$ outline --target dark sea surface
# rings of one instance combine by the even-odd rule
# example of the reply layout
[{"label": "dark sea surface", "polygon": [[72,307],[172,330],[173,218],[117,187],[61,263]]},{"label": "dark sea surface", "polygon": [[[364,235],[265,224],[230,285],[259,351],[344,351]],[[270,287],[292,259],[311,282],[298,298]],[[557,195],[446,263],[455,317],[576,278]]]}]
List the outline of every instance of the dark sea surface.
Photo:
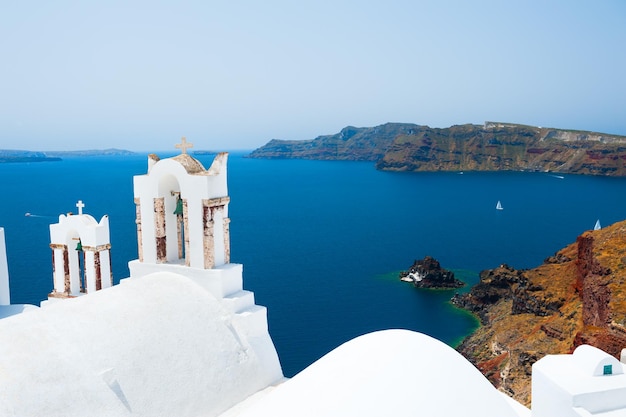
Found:
[{"label": "dark sea surface", "polygon": [[[361,334],[387,328],[404,328],[423,332],[453,345],[475,328],[475,318],[451,306],[448,301],[455,292],[419,290],[398,280],[398,272],[408,268],[414,260],[430,254],[471,285],[478,281],[478,271],[506,263],[516,268],[531,268],[576,239],[579,234],[592,228],[598,218],[604,226],[626,218],[626,179],[567,175],[562,178],[544,173],[395,173],[376,171],[373,163],[293,160],[260,160],[243,158],[242,153],[232,153],[228,165],[230,204],[232,261],[244,264],[244,287],[255,292],[257,303],[268,307],[270,332],[278,351],[285,375],[290,377],[338,345]],[[13,303],[39,304],[52,289],[51,251],[49,247],[49,225],[57,222],[60,213],[75,212],[78,199],[86,204],[84,211],[99,220],[106,213],[110,219],[114,282],[128,276],[127,262],[137,258],[132,176],[147,172],[147,155],[117,157],[72,157],[59,162],[0,164],[0,187],[3,197],[0,206],[0,226],[5,228]],[[196,156],[208,168],[213,156]],[[494,209],[499,199],[505,210]]]}]

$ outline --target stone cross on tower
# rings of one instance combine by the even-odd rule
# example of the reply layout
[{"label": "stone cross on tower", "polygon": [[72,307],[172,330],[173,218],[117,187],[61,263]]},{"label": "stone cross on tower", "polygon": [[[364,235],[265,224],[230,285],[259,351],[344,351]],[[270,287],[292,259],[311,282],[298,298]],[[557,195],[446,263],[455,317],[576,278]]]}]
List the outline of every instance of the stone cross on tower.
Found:
[{"label": "stone cross on tower", "polygon": [[83,209],[85,206],[85,204],[81,201],[83,200],[79,200],[76,205],[76,206],[78,209],[78,214],[81,215],[83,214]]},{"label": "stone cross on tower", "polygon": [[193,144],[191,143],[187,143],[186,138],[184,137],[181,138],[181,143],[175,145],[176,148],[181,149],[181,153],[186,155],[188,147],[189,148],[193,148]]}]

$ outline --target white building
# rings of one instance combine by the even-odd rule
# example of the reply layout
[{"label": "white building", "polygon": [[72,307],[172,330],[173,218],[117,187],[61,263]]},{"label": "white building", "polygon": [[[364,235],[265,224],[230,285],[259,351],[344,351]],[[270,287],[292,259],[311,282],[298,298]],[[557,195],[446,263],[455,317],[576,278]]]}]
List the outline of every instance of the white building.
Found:
[{"label": "white building", "polygon": [[[46,307],[0,320],[0,416],[256,416],[410,416],[529,417],[530,411],[495,389],[477,369],[452,348],[426,335],[404,330],[388,330],[361,336],[340,346],[291,379],[285,379],[267,327],[267,310],[254,302],[254,294],[243,289],[243,266],[230,263],[230,243],[226,173],[227,154],[218,154],[208,171],[185,151],[188,146],[183,139],[182,154],[164,161],[150,155],[147,173],[134,179],[139,259],[129,262],[131,276],[116,286],[109,286],[108,253],[108,217],[99,222],[83,213],[80,201],[78,215],[63,216],[50,228],[54,267],[54,303],[44,303]],[[599,404],[603,398],[617,398],[626,387],[626,381],[593,392],[585,404]],[[604,357],[589,359],[582,350],[581,363],[617,373],[622,365]],[[539,395],[537,401],[555,416],[568,416],[560,411],[568,406],[566,398],[550,405],[552,395]],[[539,361],[540,387],[553,393],[552,374],[563,372],[558,366],[546,370]],[[4,240],[0,239],[0,293],[5,292],[3,267]]]},{"label": "white building", "polygon": [[597,348],[586,345],[580,345],[572,354],[556,355],[549,355],[536,362],[532,368],[532,417],[567,417],[598,416],[609,417],[626,416],[626,374],[624,374],[624,365],[620,361]]}]

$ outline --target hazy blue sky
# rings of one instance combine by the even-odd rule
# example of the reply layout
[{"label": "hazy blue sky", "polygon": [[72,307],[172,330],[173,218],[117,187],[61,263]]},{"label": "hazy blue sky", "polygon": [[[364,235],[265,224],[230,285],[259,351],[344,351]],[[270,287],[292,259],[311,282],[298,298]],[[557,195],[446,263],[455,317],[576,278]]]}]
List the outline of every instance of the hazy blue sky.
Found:
[{"label": "hazy blue sky", "polygon": [[25,1],[1,2],[0,11],[0,148],[44,150],[117,147],[135,150],[169,150],[183,135],[199,149],[252,149],[272,139],[306,139],[339,131],[344,125],[371,126],[390,121],[409,122],[437,127],[490,120],[598,131],[626,135],[626,0],[434,1],[248,0],[214,1]]}]

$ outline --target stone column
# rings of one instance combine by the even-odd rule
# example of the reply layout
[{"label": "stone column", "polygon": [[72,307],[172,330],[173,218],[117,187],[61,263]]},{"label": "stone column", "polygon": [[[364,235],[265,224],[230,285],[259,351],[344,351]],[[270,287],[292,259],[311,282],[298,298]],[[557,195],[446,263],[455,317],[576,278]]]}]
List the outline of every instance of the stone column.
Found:
[{"label": "stone column", "polygon": [[113,285],[113,277],[112,268],[111,253],[111,249],[109,248],[106,253],[106,257],[108,258],[108,268],[109,266],[108,273],[109,283],[109,287],[112,287]]},{"label": "stone column", "polygon": [[156,263],[167,263],[166,236],[165,211],[165,202],[163,197],[154,199],[155,223],[155,234],[156,254],[157,256]]},{"label": "stone column", "polygon": [[208,206],[208,202],[204,201],[203,204],[203,242],[204,264],[204,269],[209,269],[213,268],[215,264],[214,253],[214,230],[213,211],[213,207]]},{"label": "stone column", "polygon": [[60,244],[49,244],[52,251],[53,277],[53,290],[50,296],[59,296],[63,294],[68,295],[70,294],[70,282],[67,246]]},{"label": "stone column", "polygon": [[68,249],[66,245],[64,245],[64,249],[62,254],[63,258],[64,283],[64,293],[71,296],[71,280],[69,260],[69,254]]},{"label": "stone column", "polygon": [[95,290],[97,291],[102,289],[101,263],[100,258],[100,251],[99,253],[98,251],[94,253],[95,283]]},{"label": "stone column", "polygon": [[[204,252],[204,265],[205,269],[210,269],[215,267],[215,213],[219,211],[223,213],[226,205],[230,200],[229,196],[220,198],[206,199],[203,202]],[[218,227],[224,227],[225,263],[229,263],[230,255],[230,242],[228,221],[225,217],[224,220]]]},{"label": "stone column", "polygon": [[[96,247],[90,246],[83,246],[84,256],[85,261],[84,266],[85,285],[88,292],[97,291],[112,286],[111,260],[110,255],[110,251],[111,245],[107,243]],[[108,278],[109,282],[103,282],[102,280],[103,276]]]},{"label": "stone column", "polygon": [[141,206],[139,197],[134,199],[136,207],[136,223],[137,231],[138,253],[138,258],[140,262],[143,262],[143,252],[142,231]]},{"label": "stone column", "polygon": [[224,223],[224,249],[225,251],[224,256],[224,260],[225,264],[229,264],[230,262],[230,232],[229,230],[230,218],[225,218],[223,219]]}]

